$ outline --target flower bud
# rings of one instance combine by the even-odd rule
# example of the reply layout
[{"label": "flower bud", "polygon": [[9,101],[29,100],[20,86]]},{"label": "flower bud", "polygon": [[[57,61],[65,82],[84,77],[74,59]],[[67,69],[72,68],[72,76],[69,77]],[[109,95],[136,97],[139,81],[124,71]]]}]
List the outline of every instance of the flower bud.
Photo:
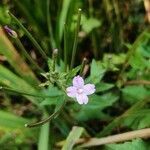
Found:
[{"label": "flower bud", "polygon": [[18,34],[17,36],[17,33],[6,25],[7,26],[4,26],[5,31],[12,37],[15,38],[17,38]]},{"label": "flower bud", "polygon": [[58,54],[58,49],[54,49],[53,51],[53,55],[55,58]]}]

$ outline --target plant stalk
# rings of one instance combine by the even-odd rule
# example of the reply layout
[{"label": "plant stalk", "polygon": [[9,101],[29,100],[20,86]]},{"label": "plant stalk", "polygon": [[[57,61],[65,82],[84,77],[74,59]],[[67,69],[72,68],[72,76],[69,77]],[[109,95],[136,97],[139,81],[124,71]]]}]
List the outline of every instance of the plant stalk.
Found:
[{"label": "plant stalk", "polygon": [[41,47],[38,43],[30,33],[22,24],[12,13],[8,12],[11,17],[19,26],[24,32],[29,39],[30,39],[33,44],[37,49],[44,59],[47,60],[47,56],[43,49]]},{"label": "plant stalk", "polygon": [[78,35],[80,26],[81,16],[81,11],[83,10],[79,9],[78,10],[78,14],[77,25],[75,33],[74,41],[72,55],[71,64],[70,68],[72,69],[74,65],[76,53],[78,41]]}]

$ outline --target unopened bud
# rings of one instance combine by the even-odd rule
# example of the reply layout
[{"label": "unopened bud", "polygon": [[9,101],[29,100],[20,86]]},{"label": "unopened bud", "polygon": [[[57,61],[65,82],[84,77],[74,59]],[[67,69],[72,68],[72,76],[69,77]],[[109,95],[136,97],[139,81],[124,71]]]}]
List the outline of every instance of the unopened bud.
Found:
[{"label": "unopened bud", "polygon": [[18,34],[17,36],[17,33],[6,25],[7,26],[4,26],[5,31],[12,37],[15,38],[17,38]]},{"label": "unopened bud", "polygon": [[53,57],[57,57],[58,53],[58,49],[54,49],[53,52]]},{"label": "unopened bud", "polygon": [[58,49],[54,49],[53,52],[52,56],[53,62],[53,70],[52,68],[53,72],[55,71],[56,61],[58,53]]},{"label": "unopened bud", "polygon": [[57,55],[58,53],[58,49],[54,49],[53,52],[53,54]]}]

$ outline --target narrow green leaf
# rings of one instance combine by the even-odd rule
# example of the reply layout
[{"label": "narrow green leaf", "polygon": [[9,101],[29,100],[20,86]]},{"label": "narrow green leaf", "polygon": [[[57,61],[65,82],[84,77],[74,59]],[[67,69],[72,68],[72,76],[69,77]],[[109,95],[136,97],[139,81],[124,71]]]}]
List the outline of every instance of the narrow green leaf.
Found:
[{"label": "narrow green leaf", "polygon": [[62,146],[62,150],[72,150],[73,147],[76,142],[82,134],[84,132],[84,128],[80,127],[78,127],[74,126],[69,134],[63,147]]},{"label": "narrow green leaf", "polygon": [[[39,138],[38,146],[38,150],[49,150],[49,129],[50,125],[49,122],[41,126]],[[45,113],[44,117],[48,117],[47,113],[46,115]]]},{"label": "narrow green leaf", "polygon": [[[28,93],[29,90],[30,92],[31,93],[35,93],[33,94],[40,93],[32,87],[32,86],[22,79],[6,68],[1,65],[0,66],[0,84],[5,85],[13,89],[18,90],[16,89],[20,90],[21,89],[23,91]],[[24,96],[27,98],[32,102],[37,105],[38,105],[38,100],[39,100],[41,99],[36,99],[32,97],[28,96]]]},{"label": "narrow green leaf", "polygon": [[66,21],[67,15],[70,5],[70,4],[72,0],[64,0],[63,3],[62,9],[60,14],[58,26],[60,27],[58,27],[59,33],[59,40],[63,39],[62,38],[64,26],[64,24]]},{"label": "narrow green leaf", "polygon": [[29,122],[29,120],[19,116],[17,116],[9,112],[1,111],[0,112],[0,129],[1,137],[4,133],[4,136],[6,132],[6,134],[9,133],[17,133],[18,137],[22,138],[25,137],[30,137],[35,139],[35,137],[34,137],[36,134],[37,133],[35,129],[31,129],[30,131],[26,128],[24,126],[25,123],[28,122]]},{"label": "narrow green leaf", "polygon": [[24,125],[28,120],[21,117],[16,116],[11,113],[6,112],[2,111],[0,111],[0,119],[1,117],[0,122],[0,127],[11,128],[15,128],[13,129],[20,128],[24,128],[25,129]]},{"label": "narrow green leaf", "polygon": [[0,54],[4,55],[7,59],[7,60],[9,63],[14,69],[18,74],[31,83],[35,84],[36,85],[38,84],[38,80],[36,78],[34,74],[27,64],[24,61],[16,50],[6,36],[3,31],[1,27],[0,30]]},{"label": "narrow green leaf", "polygon": [[47,60],[47,56],[43,49],[42,48],[39,44],[31,34],[23,25],[14,15],[9,12],[9,14],[16,23],[16,25],[17,23],[19,27],[23,30],[26,35],[30,40],[39,52],[44,59]]}]

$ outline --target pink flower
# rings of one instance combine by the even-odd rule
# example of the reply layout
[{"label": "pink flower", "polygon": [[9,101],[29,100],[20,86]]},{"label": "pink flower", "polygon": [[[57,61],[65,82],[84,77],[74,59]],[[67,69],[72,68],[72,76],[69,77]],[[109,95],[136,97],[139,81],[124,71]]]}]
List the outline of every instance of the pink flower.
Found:
[{"label": "pink flower", "polygon": [[67,93],[68,96],[73,98],[77,98],[76,99],[79,104],[87,104],[88,102],[88,96],[86,95],[90,95],[94,93],[95,91],[95,85],[93,84],[88,84],[84,85],[84,81],[83,78],[78,75],[79,76],[74,77],[73,80],[73,86],[71,86],[66,89]]}]

